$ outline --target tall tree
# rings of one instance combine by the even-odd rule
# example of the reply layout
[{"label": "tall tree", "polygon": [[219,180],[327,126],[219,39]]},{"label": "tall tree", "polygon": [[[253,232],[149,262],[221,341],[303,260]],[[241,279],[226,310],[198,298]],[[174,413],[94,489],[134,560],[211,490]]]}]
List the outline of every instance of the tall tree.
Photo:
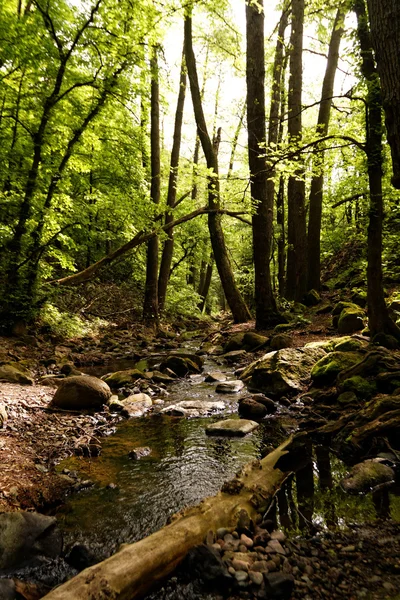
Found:
[{"label": "tall tree", "polygon": [[[153,203],[156,207],[160,202],[161,177],[160,142],[160,122],[159,89],[158,48],[153,46],[150,62],[151,76],[151,116],[150,120],[151,158],[151,181],[150,196]],[[144,321],[158,325],[158,262],[159,240],[157,235],[149,240],[147,247],[146,278],[143,312]]]},{"label": "tall tree", "polygon": [[[175,118],[173,138],[173,143],[170,160],[170,167],[167,196],[166,204],[165,223],[170,223],[173,219],[173,208],[175,207],[177,192],[178,173],[180,152],[184,105],[185,101],[186,83],[186,69],[183,52],[182,56],[179,85],[179,90]],[[164,244],[162,254],[158,283],[158,296],[159,310],[161,313],[164,309],[171,266],[173,254],[174,242],[174,231],[170,229],[168,233],[168,237]]]},{"label": "tall tree", "polygon": [[382,233],[383,211],[382,172],[383,159],[382,130],[382,105],[379,76],[376,69],[366,11],[365,0],[354,0],[353,7],[357,17],[357,29],[361,52],[361,69],[367,85],[366,148],[370,199],[369,213],[368,240],[367,290],[368,316],[371,337],[379,333],[391,334],[400,339],[400,330],[390,317],[386,305],[384,297],[382,275]]},{"label": "tall tree", "polygon": [[[324,180],[324,153],[314,153],[313,162],[316,173],[312,177],[309,200],[308,241],[308,250],[307,254],[308,260],[308,289],[320,290],[321,258],[320,242]],[[344,2],[337,11],[330,40],[326,68],[323,83],[317,125],[317,134],[323,137],[328,134],[334,87],[335,76],[338,64],[340,43],[343,33],[343,22],[345,14]]]},{"label": "tall tree", "polygon": [[391,148],[393,171],[392,184],[400,190],[400,55],[399,51],[400,43],[400,3],[396,0],[367,0],[371,30],[372,42],[376,55],[377,70],[380,75],[383,106],[385,112],[388,141]]},{"label": "tall tree", "polygon": [[270,263],[273,229],[273,213],[274,199],[273,194],[267,195],[267,172],[265,156],[266,137],[265,92],[265,62],[259,58],[264,56],[264,15],[263,0],[256,3],[246,3],[246,69],[247,103],[248,153],[251,197],[254,208],[252,219],[253,253],[255,283],[256,329],[265,329],[277,321],[277,310],[271,284]]},{"label": "tall tree", "polygon": [[[289,177],[288,186],[288,237],[286,295],[288,300],[301,300],[307,288],[307,247],[306,224],[304,166],[302,160],[298,158],[298,166],[294,174]],[[289,142],[297,146],[302,140],[302,102],[303,68],[302,64],[303,50],[304,10],[305,4],[304,0],[292,0],[292,22],[290,42],[290,71],[288,97],[288,128]]]},{"label": "tall tree", "polygon": [[[220,196],[217,154],[207,128],[202,105],[192,38],[192,19],[189,10],[185,18],[185,56],[191,91],[193,106],[198,132],[209,172],[208,177],[208,204],[211,209],[220,209]],[[236,284],[228,254],[221,222],[221,215],[217,212],[213,212],[208,215],[208,222],[212,247],[216,264],[226,298],[235,322],[245,322],[250,318],[250,314]]]}]

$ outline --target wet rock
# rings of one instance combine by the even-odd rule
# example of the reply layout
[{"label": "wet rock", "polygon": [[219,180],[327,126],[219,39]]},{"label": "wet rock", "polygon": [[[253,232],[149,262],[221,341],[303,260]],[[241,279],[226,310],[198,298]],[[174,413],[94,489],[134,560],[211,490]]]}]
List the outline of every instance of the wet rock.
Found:
[{"label": "wet rock", "polygon": [[123,370],[112,373],[107,375],[102,378],[109,386],[113,390],[126,386],[130,386],[136,381],[140,379],[149,379],[148,375],[142,371],[138,369],[131,369],[127,370]]},{"label": "wet rock", "polygon": [[33,385],[34,381],[31,373],[22,365],[16,362],[0,365],[0,380],[12,383],[17,383],[21,385]]},{"label": "wet rock", "polygon": [[38,513],[20,512],[0,513],[0,569],[8,569],[25,565],[30,563],[41,557],[55,558],[61,553],[62,547],[62,538],[61,533],[57,527],[55,518],[42,515]]},{"label": "wet rock", "polygon": [[294,587],[294,578],[292,575],[278,572],[279,573],[269,573],[264,576],[264,579],[269,597],[276,599],[289,600],[292,594]]},{"label": "wet rock", "polygon": [[167,407],[160,412],[172,416],[194,417],[207,416],[224,409],[226,405],[222,402],[204,401],[189,400],[187,401],[182,401]]},{"label": "wet rock", "polygon": [[274,397],[278,398],[284,395],[293,395],[301,392],[305,381],[309,378],[312,367],[321,358],[326,355],[325,351],[319,348],[312,348],[302,349],[289,348],[272,352],[265,355],[260,359],[254,362],[246,368],[241,377],[249,386]]},{"label": "wet rock", "polygon": [[232,351],[224,354],[223,357],[227,363],[231,364],[239,361],[243,358],[247,356],[247,354],[246,350],[235,350],[237,351]]},{"label": "wet rock", "polygon": [[196,364],[199,370],[201,371],[202,367],[203,367],[204,361],[203,357],[197,354],[180,349],[174,352],[171,352],[170,356],[177,356],[179,357],[188,359]]},{"label": "wet rock", "polygon": [[191,579],[198,579],[202,584],[208,588],[213,588],[224,590],[229,589],[233,581],[232,577],[229,573],[226,566],[217,552],[207,545],[202,544],[191,549],[185,558],[183,564],[183,572]]},{"label": "wet rock", "polygon": [[271,339],[270,344],[271,350],[280,350],[286,348],[292,347],[293,345],[293,339],[290,335],[283,333],[275,335]]},{"label": "wet rock", "polygon": [[229,420],[220,421],[207,426],[206,431],[207,435],[234,436],[243,436],[249,433],[258,427],[258,423],[250,420],[238,419],[227,419]]},{"label": "wet rock", "polygon": [[65,561],[79,572],[99,562],[99,560],[94,553],[89,550],[85,545],[81,544],[75,544],[71,549],[65,556]]},{"label": "wet rock", "polygon": [[223,373],[216,371],[215,372],[211,372],[206,375],[205,380],[207,382],[213,383],[216,382],[224,382],[227,378],[227,376]]},{"label": "wet rock", "polygon": [[278,410],[278,406],[274,401],[263,394],[255,394],[251,396],[251,399],[263,405],[267,410],[267,414],[273,414]]},{"label": "wet rock", "polygon": [[239,380],[234,380],[236,381],[231,381],[220,383],[216,386],[216,392],[219,393],[236,393],[240,391],[244,388],[244,384],[243,381]]},{"label": "wet rock", "polygon": [[176,377],[173,377],[166,373],[162,373],[156,370],[149,373],[148,372],[148,376],[156,383],[160,383],[167,384],[173,383],[176,379]]},{"label": "wet rock", "polygon": [[230,337],[227,342],[224,346],[224,353],[229,353],[234,351],[241,350],[243,349],[244,337],[244,333],[239,333]]},{"label": "wet rock", "polygon": [[128,457],[134,460],[138,460],[151,454],[151,448],[147,447],[137,447],[132,450],[128,453]]},{"label": "wet rock", "polygon": [[238,411],[240,416],[246,419],[256,420],[255,421],[263,419],[268,413],[267,408],[262,404],[250,398],[246,398],[239,401],[239,406]]},{"label": "wet rock", "polygon": [[183,377],[191,373],[201,373],[201,367],[193,360],[184,356],[174,355],[170,355],[160,364],[160,370],[163,371],[169,369],[175,373],[179,377]]},{"label": "wet rock", "polygon": [[313,367],[311,371],[311,378],[316,386],[322,386],[331,384],[335,382],[336,378],[340,372],[353,366],[360,362],[363,357],[361,354],[354,352],[331,352],[320,359]]},{"label": "wet rock", "polygon": [[377,486],[393,481],[395,477],[395,473],[393,469],[385,464],[381,459],[370,459],[356,465],[352,468],[348,476],[341,481],[341,486],[347,493],[357,494],[366,493]]},{"label": "wet rock", "polygon": [[83,376],[74,376],[63,380],[57,390],[50,404],[52,406],[59,408],[74,410],[87,409],[97,409],[102,407],[108,400],[112,394],[110,389],[107,383],[95,377],[85,375]]},{"label": "wet rock", "polygon": [[137,393],[129,396],[123,400],[122,399],[123,408],[121,412],[122,416],[129,418],[133,418],[142,416],[146,412],[151,408],[152,404],[152,400],[147,394],[143,393]]}]

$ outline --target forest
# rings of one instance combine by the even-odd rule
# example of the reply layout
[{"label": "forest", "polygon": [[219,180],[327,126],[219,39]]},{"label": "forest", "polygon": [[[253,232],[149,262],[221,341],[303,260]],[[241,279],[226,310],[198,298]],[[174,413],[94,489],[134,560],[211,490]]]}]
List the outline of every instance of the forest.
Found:
[{"label": "forest", "polygon": [[[400,275],[396,247],[399,218],[398,193],[392,185],[391,146],[396,154],[398,141],[392,114],[389,138],[384,128],[381,86],[364,2],[336,2],[320,7],[318,1],[286,3],[269,9],[267,39],[261,3],[244,7],[224,2],[216,10],[205,1],[183,8],[173,2],[162,7],[150,2],[4,2],[2,6],[0,131],[1,135],[1,327],[5,334],[36,322],[50,327],[58,321],[100,318],[126,310],[129,316],[154,324],[179,314],[190,315],[230,310],[236,323],[255,317],[259,330],[279,322],[281,300],[301,301],[307,291],[322,289],[321,267],[341,251],[353,254],[353,267],[368,277],[369,319],[373,332],[399,333],[384,311],[383,278],[395,283]],[[105,300],[112,296],[113,308]]]},{"label": "forest", "polygon": [[0,600],[223,600],[398,599],[400,586],[400,299],[400,5],[397,0],[185,0],[1,0],[0,17]]}]

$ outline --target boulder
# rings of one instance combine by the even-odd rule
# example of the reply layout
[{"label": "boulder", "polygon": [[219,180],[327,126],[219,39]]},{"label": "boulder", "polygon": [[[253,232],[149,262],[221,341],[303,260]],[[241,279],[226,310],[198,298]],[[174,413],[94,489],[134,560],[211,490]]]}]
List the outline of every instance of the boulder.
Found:
[{"label": "boulder", "polygon": [[293,339],[290,335],[282,333],[283,334],[278,334],[273,336],[271,339],[270,344],[271,350],[280,350],[286,348],[292,347],[293,343]]},{"label": "boulder", "polygon": [[216,392],[219,393],[236,393],[240,391],[244,388],[244,384],[243,381],[239,380],[233,380],[235,381],[230,381],[219,383],[216,387]]},{"label": "boulder", "polygon": [[305,294],[302,301],[303,303],[306,307],[310,307],[315,306],[320,303],[321,299],[320,295],[319,294],[316,290],[312,289]]},{"label": "boulder", "polygon": [[278,410],[278,406],[274,401],[263,394],[255,394],[251,396],[251,399],[263,405],[267,410],[267,414],[273,414]]},{"label": "boulder", "polygon": [[355,303],[343,301],[339,301],[334,307],[332,311],[332,316],[336,316],[339,317],[342,312],[345,308],[348,308],[359,309],[358,305],[355,304]]},{"label": "boulder", "polygon": [[43,557],[55,558],[61,553],[62,547],[62,536],[60,530],[56,527],[56,518],[34,513],[22,512],[14,512],[0,513],[0,569],[9,569],[26,565],[39,560]]},{"label": "boulder", "polygon": [[222,382],[226,380],[227,379],[227,375],[223,373],[217,371],[215,372],[211,372],[207,374],[205,378],[205,382],[215,383],[216,382]]},{"label": "boulder", "polygon": [[117,389],[125,386],[129,386],[139,379],[149,379],[149,376],[141,370],[135,368],[135,369],[122,370],[108,374],[102,377],[102,378],[111,389]]},{"label": "boulder", "polygon": [[382,333],[378,333],[373,337],[372,342],[373,344],[378,345],[384,347],[388,349],[398,349],[400,346],[399,341],[393,336],[388,334]]},{"label": "boulder", "polygon": [[347,336],[346,337],[333,339],[332,342],[333,348],[335,351],[346,352],[357,351],[367,347],[369,342],[355,337]]},{"label": "boulder", "polygon": [[346,492],[354,494],[361,494],[366,493],[380,485],[391,482],[395,479],[395,473],[392,467],[385,464],[385,459],[376,458],[367,460],[354,466],[347,477],[340,482],[341,486]]},{"label": "boulder", "polygon": [[232,351],[224,354],[223,357],[229,364],[237,362],[241,359],[247,356],[247,354],[246,350],[235,350],[237,351]]},{"label": "boulder", "polygon": [[69,410],[94,409],[100,409],[103,405],[107,403],[112,394],[110,388],[105,381],[91,376],[84,375],[82,376],[74,376],[64,379],[59,386],[50,404],[51,406]]},{"label": "boulder", "polygon": [[0,380],[12,383],[17,383],[21,385],[33,385],[34,381],[33,382],[32,374],[22,365],[17,362],[0,365]]},{"label": "boulder", "polygon": [[367,293],[364,291],[356,291],[352,294],[351,298],[352,302],[362,308],[365,308],[367,304]]},{"label": "boulder", "polygon": [[239,401],[239,409],[238,407],[239,416],[245,419],[248,419],[256,421],[263,419],[268,413],[267,408],[262,404],[250,398],[246,398]]},{"label": "boulder", "polygon": [[[201,368],[197,359],[201,359],[195,355],[192,355],[192,359],[183,355],[174,355],[170,354],[160,365],[160,370],[163,372],[168,369],[172,371],[179,377],[183,377],[189,374],[194,373],[201,373]],[[196,362],[193,360],[193,356],[196,356]]]},{"label": "boulder", "polygon": [[207,426],[206,431],[207,435],[226,436],[237,436],[241,437],[251,432],[258,427],[258,423],[254,421],[250,420],[240,419],[227,419],[229,420],[220,421]]},{"label": "boulder", "polygon": [[293,575],[288,574],[280,572],[272,573],[265,574],[264,579],[268,598],[276,600],[278,599],[283,600],[288,600],[292,597],[292,593],[294,588],[295,582]]},{"label": "boulder", "polygon": [[139,393],[135,394],[132,394],[120,402],[124,405],[121,411],[122,416],[129,418],[133,418],[142,416],[146,412],[152,407],[152,400],[147,394],[143,393]]},{"label": "boulder", "polygon": [[352,307],[348,307],[343,309],[343,310],[340,314],[338,322],[338,331],[342,334],[351,333],[362,330],[364,327],[364,322],[363,320],[365,315],[363,310],[358,307],[354,308]]},{"label": "boulder", "polygon": [[234,351],[243,349],[244,342],[244,338],[245,334],[243,333],[239,333],[230,337],[224,346],[224,353],[228,353]]},{"label": "boulder", "polygon": [[243,372],[240,378],[246,382],[250,388],[260,391],[269,395],[274,398],[278,398],[287,395],[294,395],[302,391],[303,386],[310,376],[311,370],[314,364],[326,354],[324,350],[320,348],[304,348],[300,349],[290,348],[280,350],[268,353],[258,360],[249,365]]},{"label": "boulder", "polygon": [[376,385],[374,381],[370,382],[360,376],[354,376],[345,380],[340,384],[339,389],[342,392],[354,392],[359,399],[370,399],[376,392]]},{"label": "boulder", "polygon": [[225,409],[225,404],[220,401],[210,401],[190,400],[182,401],[164,408],[161,412],[164,414],[171,416],[196,417],[208,416],[217,412]]},{"label": "boulder", "polygon": [[361,354],[354,352],[331,352],[320,359],[313,367],[311,371],[311,378],[314,384],[318,386],[330,385],[334,383],[337,377],[340,372],[353,366],[360,362],[363,357]]},{"label": "boulder", "polygon": [[265,336],[258,334],[254,332],[245,332],[243,339],[243,347],[245,350],[252,351],[265,347],[269,342],[269,338]]}]

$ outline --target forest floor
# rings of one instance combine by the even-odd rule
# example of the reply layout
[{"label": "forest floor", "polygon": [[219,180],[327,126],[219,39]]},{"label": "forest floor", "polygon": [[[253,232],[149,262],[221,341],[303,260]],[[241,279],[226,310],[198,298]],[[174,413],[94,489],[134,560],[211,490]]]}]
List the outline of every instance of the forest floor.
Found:
[{"label": "forest floor", "polygon": [[[106,412],[86,414],[56,411],[48,406],[56,387],[35,384],[30,386],[0,382],[0,404],[5,406],[8,417],[0,431],[0,511],[35,510],[48,512],[64,501],[67,493],[84,488],[89,483],[55,473],[55,466],[64,458],[74,453],[76,449],[94,436],[98,439],[113,432],[120,418]],[[299,583],[292,598],[338,598],[361,599],[400,598],[400,524],[389,520],[346,533],[331,534],[325,554],[320,551],[303,560],[301,552],[293,558],[305,570],[298,578]],[[64,342],[43,338],[20,340],[16,338],[0,338],[1,360],[24,360],[34,371],[38,379],[45,374],[52,374],[53,362],[70,361],[78,365],[107,363],[121,356],[128,346],[131,356],[139,357],[148,341],[155,352],[167,347],[173,348],[180,345],[179,338],[153,338],[151,332],[139,327],[124,331],[106,331],[104,336],[81,342],[74,340]],[[313,315],[312,322],[290,332],[294,347],[301,347],[307,342],[325,339],[335,334],[330,325],[330,315]],[[211,324],[202,333],[203,339],[221,330],[226,335],[254,329],[254,322],[236,326],[223,321]],[[357,547],[355,552],[340,555],[341,549],[350,545]],[[329,549],[334,548],[339,556],[335,562]],[[265,352],[249,355],[249,362]],[[307,575],[316,571],[314,563],[318,564],[316,578]],[[329,579],[328,587],[322,584]],[[261,332],[267,335],[272,332]]]}]

